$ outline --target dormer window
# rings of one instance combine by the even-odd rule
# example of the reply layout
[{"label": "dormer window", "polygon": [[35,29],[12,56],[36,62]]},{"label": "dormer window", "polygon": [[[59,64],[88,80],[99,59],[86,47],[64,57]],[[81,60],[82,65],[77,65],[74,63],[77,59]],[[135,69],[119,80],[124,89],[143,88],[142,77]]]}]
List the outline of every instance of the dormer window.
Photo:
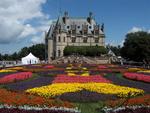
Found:
[{"label": "dormer window", "polygon": [[89,30],[90,29],[93,27],[89,26]]},{"label": "dormer window", "polygon": [[69,29],[68,34],[71,34],[71,31]]},{"label": "dormer window", "polygon": [[82,29],[80,32],[81,36],[82,34]]}]

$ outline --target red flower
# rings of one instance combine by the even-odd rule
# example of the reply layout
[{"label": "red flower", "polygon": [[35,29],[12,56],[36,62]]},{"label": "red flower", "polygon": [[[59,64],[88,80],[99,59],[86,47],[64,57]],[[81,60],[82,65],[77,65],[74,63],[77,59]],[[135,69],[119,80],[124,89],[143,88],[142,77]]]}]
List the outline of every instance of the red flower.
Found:
[{"label": "red flower", "polygon": [[22,72],[18,73],[7,75],[1,78],[0,79],[0,84],[14,82],[20,80],[28,79],[28,78],[32,77],[32,72]]},{"label": "red flower", "polygon": [[135,73],[131,73],[127,72],[126,74],[125,72],[123,76],[129,79],[141,81],[148,82],[150,82],[150,76],[142,74]]},{"label": "red flower", "polygon": [[104,83],[111,83],[111,81],[107,80],[107,79],[100,75],[88,76],[82,76],[78,75],[74,76],[60,75],[59,75],[54,79],[53,83],[85,83],[89,82]]}]

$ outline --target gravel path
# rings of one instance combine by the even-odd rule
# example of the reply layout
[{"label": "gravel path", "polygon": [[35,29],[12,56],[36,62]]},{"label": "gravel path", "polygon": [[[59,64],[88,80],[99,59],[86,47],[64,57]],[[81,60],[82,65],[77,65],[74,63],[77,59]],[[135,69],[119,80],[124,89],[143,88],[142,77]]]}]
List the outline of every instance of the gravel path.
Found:
[{"label": "gravel path", "polygon": [[150,94],[150,84],[149,83],[145,83],[140,81],[135,81],[124,78],[118,77],[121,75],[114,74],[110,74],[105,76],[107,79],[112,81],[113,83],[118,85],[132,87],[142,89],[144,90],[146,94]]}]

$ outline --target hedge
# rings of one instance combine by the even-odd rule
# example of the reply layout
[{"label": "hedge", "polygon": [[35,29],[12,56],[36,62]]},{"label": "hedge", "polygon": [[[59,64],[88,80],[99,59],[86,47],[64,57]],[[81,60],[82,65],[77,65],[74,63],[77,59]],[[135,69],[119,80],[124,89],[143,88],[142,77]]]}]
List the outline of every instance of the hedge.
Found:
[{"label": "hedge", "polygon": [[102,46],[66,46],[64,50],[64,54],[65,56],[74,54],[78,55],[91,56],[100,56],[102,54],[106,54],[107,52],[106,48]]}]

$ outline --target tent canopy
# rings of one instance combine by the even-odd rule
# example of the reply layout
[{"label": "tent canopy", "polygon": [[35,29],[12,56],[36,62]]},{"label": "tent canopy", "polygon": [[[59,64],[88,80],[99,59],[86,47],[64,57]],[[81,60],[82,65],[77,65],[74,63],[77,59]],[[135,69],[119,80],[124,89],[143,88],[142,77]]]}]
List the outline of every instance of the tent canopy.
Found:
[{"label": "tent canopy", "polygon": [[21,59],[22,60],[22,64],[35,64],[39,63],[39,58],[35,57],[32,53],[28,53],[30,54],[26,56]]}]

